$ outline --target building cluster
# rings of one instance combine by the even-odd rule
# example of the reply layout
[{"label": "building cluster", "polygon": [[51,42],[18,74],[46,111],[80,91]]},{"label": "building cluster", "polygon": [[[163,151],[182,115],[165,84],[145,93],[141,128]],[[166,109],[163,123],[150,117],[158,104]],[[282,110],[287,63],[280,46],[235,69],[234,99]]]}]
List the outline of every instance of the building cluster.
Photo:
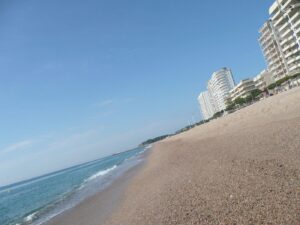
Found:
[{"label": "building cluster", "polygon": [[205,120],[210,118],[216,113],[226,109],[226,105],[227,99],[230,91],[234,88],[235,84],[231,70],[228,68],[222,68],[222,69],[213,73],[211,78],[208,82],[207,86],[207,90],[203,92],[199,95],[198,99],[203,117]]},{"label": "building cluster", "polygon": [[276,0],[270,8],[269,11],[269,20],[265,22],[261,29],[259,30],[260,36],[259,41],[269,70],[272,74],[275,81],[279,80],[289,75],[292,75],[300,71],[300,0]]},{"label": "building cluster", "polygon": [[267,69],[261,72],[253,78],[241,80],[236,86],[231,70],[229,68],[225,68],[213,73],[213,74],[207,85],[207,90],[201,93],[198,98],[202,114],[204,121],[214,116],[215,113],[225,110],[228,102],[232,102],[239,98],[244,98],[250,95],[251,92],[258,89],[262,91],[266,89],[271,84],[281,79],[295,74],[300,72],[300,0],[276,0],[269,9],[269,19],[267,20],[259,31],[259,42],[267,64]]}]

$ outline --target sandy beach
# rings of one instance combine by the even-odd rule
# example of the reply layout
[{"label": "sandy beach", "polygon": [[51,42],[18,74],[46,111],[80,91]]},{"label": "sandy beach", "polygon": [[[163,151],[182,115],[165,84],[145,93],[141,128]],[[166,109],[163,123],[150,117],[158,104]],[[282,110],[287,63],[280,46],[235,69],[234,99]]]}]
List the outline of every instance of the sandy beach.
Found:
[{"label": "sandy beach", "polygon": [[299,224],[300,220],[300,97],[300,88],[272,97],[232,114],[161,142],[155,146],[146,166],[132,182],[126,192],[126,196],[118,210],[106,224],[126,225],[175,224]]},{"label": "sandy beach", "polygon": [[[148,158],[147,162],[129,182],[124,185],[111,215],[105,218],[105,225],[149,225],[160,224],[164,225],[221,224],[279,224],[300,225],[300,88],[295,89],[269,98],[248,107],[226,116],[197,127],[187,132],[177,135],[155,144]],[[71,213],[61,216],[60,221],[64,218],[63,223],[56,220],[51,224],[64,224],[101,225],[103,220],[100,216],[101,207],[97,208],[101,203],[101,199],[97,196],[85,202],[83,206],[74,209]],[[84,218],[84,222],[80,223],[78,218]]]}]

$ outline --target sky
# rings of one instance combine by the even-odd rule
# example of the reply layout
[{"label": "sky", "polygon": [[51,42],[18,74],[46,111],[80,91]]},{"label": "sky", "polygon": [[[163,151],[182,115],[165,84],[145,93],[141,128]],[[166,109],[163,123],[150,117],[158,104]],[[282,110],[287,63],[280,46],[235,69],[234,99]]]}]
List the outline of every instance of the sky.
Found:
[{"label": "sky", "polygon": [[223,67],[231,68],[236,81],[245,78],[254,76],[266,67],[258,42],[258,31],[268,16],[268,9],[273,1],[249,0],[206,1],[192,0],[188,1],[176,0],[169,1],[163,0],[50,0],[0,0],[0,187],[9,184],[105,156],[117,152],[133,148],[146,139],[172,132],[201,118],[197,97],[201,91],[205,90],[207,82],[213,72]]}]

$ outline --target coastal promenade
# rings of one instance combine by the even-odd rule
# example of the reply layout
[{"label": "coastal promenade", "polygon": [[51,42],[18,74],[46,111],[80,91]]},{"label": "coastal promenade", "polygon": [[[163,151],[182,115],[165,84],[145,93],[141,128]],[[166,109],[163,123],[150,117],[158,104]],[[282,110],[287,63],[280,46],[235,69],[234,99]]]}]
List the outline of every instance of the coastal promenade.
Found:
[{"label": "coastal promenade", "polygon": [[146,164],[131,181],[127,187],[120,203],[106,224],[111,225],[150,225],[159,224],[163,225],[222,224],[299,224],[300,218],[299,208],[300,202],[300,88],[296,88],[269,98],[222,118],[217,119],[186,132],[167,139],[156,144],[151,153]]}]

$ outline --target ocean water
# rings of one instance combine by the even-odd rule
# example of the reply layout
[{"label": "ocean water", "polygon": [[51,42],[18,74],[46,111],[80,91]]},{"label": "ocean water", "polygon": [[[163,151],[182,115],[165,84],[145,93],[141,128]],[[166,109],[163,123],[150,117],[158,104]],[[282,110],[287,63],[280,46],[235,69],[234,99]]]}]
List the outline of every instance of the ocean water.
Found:
[{"label": "ocean water", "polygon": [[57,215],[73,207],[83,200],[92,195],[99,192],[110,185],[116,179],[128,170],[143,161],[143,154],[149,146],[144,148],[137,148],[126,152],[111,156],[87,163],[63,170],[33,179],[6,187],[0,188],[0,225],[37,225],[42,224]]}]

